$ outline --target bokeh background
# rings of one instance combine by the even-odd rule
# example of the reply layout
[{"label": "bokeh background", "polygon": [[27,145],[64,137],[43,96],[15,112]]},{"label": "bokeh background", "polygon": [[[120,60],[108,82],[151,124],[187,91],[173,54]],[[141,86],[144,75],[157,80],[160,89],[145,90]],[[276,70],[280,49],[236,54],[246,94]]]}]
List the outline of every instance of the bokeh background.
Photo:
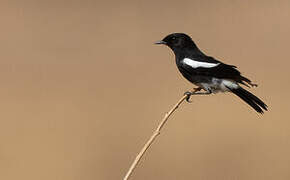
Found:
[{"label": "bokeh background", "polygon": [[211,180],[290,180],[290,139],[289,98],[290,79],[289,62],[290,2],[286,0],[267,1],[263,0],[245,1],[230,0],[212,1],[208,0],[180,1],[91,1],[87,0],[15,1],[1,0],[0,11],[0,83],[0,179],[7,180],[97,180],[111,180],[122,179],[136,155],[164,115],[181,96],[193,86],[182,77],[175,66],[174,55],[169,49],[163,46],[156,46],[152,43],[173,32],[184,32],[190,35],[204,52],[229,64],[236,64],[242,73],[257,83],[259,87],[250,90],[269,105],[269,111],[261,116],[232,94],[221,94],[205,97],[194,97],[193,103],[182,105],[165,126],[162,133],[146,154],[134,173],[132,179],[144,180],[153,179],[175,180],[180,179]]}]

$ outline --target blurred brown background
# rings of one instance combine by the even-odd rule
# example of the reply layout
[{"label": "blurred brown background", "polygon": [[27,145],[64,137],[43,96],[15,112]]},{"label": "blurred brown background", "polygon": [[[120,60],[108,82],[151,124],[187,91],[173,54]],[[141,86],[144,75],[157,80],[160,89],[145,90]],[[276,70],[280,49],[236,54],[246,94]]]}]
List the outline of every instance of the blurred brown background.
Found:
[{"label": "blurred brown background", "polygon": [[231,1],[211,1],[207,0],[183,1],[77,1],[56,0],[50,1],[14,1],[2,0],[0,8],[0,64],[0,107],[0,179],[7,180],[115,180],[123,177],[137,153],[152,133],[163,116],[185,91],[193,87],[189,82],[182,78],[175,66],[174,55],[168,48],[153,45],[153,41],[160,40],[166,35],[173,32],[185,32],[190,34],[203,51],[227,63],[237,65],[243,74],[259,84],[259,87],[251,90],[268,104],[270,110],[261,116],[232,94],[219,94],[207,97],[195,97],[192,104],[184,104],[172,117],[157,140],[146,154],[134,173],[132,179],[144,180],[153,179],[171,180],[182,179],[211,180],[290,180],[290,141],[289,96],[290,80],[289,64],[290,1]]}]

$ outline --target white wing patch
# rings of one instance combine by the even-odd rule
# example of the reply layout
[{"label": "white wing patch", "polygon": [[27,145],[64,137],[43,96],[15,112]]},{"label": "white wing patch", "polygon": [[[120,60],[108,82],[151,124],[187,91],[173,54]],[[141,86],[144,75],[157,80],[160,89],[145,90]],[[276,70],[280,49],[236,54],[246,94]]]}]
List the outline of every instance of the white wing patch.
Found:
[{"label": "white wing patch", "polygon": [[182,61],[182,63],[183,63],[187,65],[193,67],[191,68],[196,68],[200,67],[205,68],[211,68],[216,66],[220,64],[221,63],[216,63],[218,64],[214,63],[202,62],[196,61],[192,59],[186,58],[185,57]]}]

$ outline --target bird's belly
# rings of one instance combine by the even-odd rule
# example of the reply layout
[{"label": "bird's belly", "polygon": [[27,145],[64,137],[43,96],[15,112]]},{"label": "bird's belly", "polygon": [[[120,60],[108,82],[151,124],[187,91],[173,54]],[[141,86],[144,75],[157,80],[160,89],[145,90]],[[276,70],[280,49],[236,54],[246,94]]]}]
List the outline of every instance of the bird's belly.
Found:
[{"label": "bird's belly", "polygon": [[225,79],[213,78],[212,77],[210,81],[195,83],[193,83],[201,87],[205,90],[214,93],[222,92],[226,92],[230,91],[230,88],[238,88],[238,84],[235,82],[231,80]]},{"label": "bird's belly", "polygon": [[239,87],[239,86],[235,81],[228,79],[217,78],[203,75],[194,75],[189,73],[181,68],[180,67],[180,71],[185,78],[194,84],[200,87],[209,92],[215,93],[222,92],[226,92],[231,90],[229,89],[235,89]]}]

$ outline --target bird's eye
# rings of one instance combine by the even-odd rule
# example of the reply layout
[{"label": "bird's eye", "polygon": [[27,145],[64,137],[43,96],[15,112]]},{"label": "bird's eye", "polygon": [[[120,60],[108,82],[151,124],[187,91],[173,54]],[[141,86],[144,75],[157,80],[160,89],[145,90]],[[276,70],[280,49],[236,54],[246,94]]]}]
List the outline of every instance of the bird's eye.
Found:
[{"label": "bird's eye", "polygon": [[176,38],[177,37],[172,37],[172,40],[175,40]]}]

